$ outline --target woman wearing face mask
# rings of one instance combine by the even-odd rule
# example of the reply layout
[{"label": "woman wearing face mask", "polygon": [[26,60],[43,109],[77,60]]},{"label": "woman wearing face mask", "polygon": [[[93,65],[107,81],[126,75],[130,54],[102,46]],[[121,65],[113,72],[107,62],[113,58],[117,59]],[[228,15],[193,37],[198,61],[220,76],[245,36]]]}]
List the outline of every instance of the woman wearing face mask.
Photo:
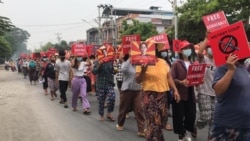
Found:
[{"label": "woman wearing face mask", "polygon": [[58,87],[55,82],[55,74],[56,76],[54,68],[56,60],[56,58],[53,54],[50,58],[50,62],[47,65],[45,69],[44,75],[45,74],[48,80],[48,85],[50,89],[51,99],[52,102],[54,99],[54,97],[57,97],[56,92],[58,88]]},{"label": "woman wearing face mask", "polygon": [[87,97],[87,93],[86,88],[87,90],[87,85],[84,76],[84,72],[86,67],[87,67],[85,63],[83,61],[81,56],[78,56],[72,60],[71,65],[73,69],[73,76],[74,76],[71,83],[72,84],[71,86],[73,94],[72,99],[72,105],[73,111],[76,111],[77,109],[77,101],[79,94],[80,94],[82,101],[83,114],[88,115],[91,113],[89,109],[90,107],[89,101],[88,101]]},{"label": "woman wearing face mask", "polygon": [[46,96],[47,94],[48,96],[48,89],[47,91],[48,87],[48,83],[47,78],[44,74],[45,69],[48,63],[48,59],[47,56],[43,56],[42,61],[41,67],[40,74],[43,78],[43,88]]},{"label": "woman wearing face mask", "polygon": [[179,59],[174,62],[171,68],[172,77],[173,77],[176,86],[179,92],[181,99],[182,100],[178,103],[177,104],[174,100],[172,103],[173,125],[174,129],[174,133],[178,134],[179,136],[179,141],[188,140],[186,141],[191,141],[191,138],[188,132],[190,132],[193,138],[196,138],[195,120],[196,118],[196,104],[195,98],[194,87],[192,86],[188,86],[187,75],[188,66],[192,64],[191,56],[193,51],[193,45],[191,44],[187,41],[181,41],[180,46]]}]

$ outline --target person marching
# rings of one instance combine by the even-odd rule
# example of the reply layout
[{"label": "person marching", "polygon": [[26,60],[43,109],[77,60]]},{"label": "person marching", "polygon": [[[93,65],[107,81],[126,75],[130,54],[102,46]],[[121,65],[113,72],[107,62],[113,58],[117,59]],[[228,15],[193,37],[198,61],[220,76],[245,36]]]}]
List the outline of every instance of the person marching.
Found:
[{"label": "person marching", "polygon": [[123,80],[122,87],[121,85],[120,100],[119,110],[118,121],[118,125],[117,123],[116,128],[118,131],[122,131],[124,123],[125,123],[126,115],[130,107],[133,106],[134,111],[137,123],[138,131],[137,135],[140,136],[144,137],[145,136],[144,131],[145,127],[144,123],[145,121],[144,117],[142,104],[141,101],[141,91],[142,87],[140,84],[136,83],[135,76],[135,69],[130,62],[129,54],[127,54],[123,57],[122,55],[121,58],[119,61],[122,60],[121,69]]},{"label": "person marching", "polygon": [[178,134],[179,136],[179,141],[188,140],[186,141],[191,141],[191,137],[187,131],[191,132],[192,138],[196,138],[197,134],[196,127],[195,129],[196,111],[196,100],[194,90],[194,86],[190,86],[188,85],[187,76],[188,67],[192,64],[192,53],[193,45],[188,42],[188,41],[185,40],[180,43],[180,46],[179,59],[175,61],[172,65],[171,70],[172,76],[174,80],[176,86],[179,91],[181,99],[182,100],[178,103],[172,100],[172,107],[173,121],[174,133]]},{"label": "person marching", "polygon": [[69,76],[71,69],[71,65],[70,61],[65,59],[65,52],[64,50],[60,50],[59,53],[60,60],[56,62],[55,68],[56,74],[56,80],[57,86],[59,83],[59,88],[61,95],[60,94],[61,99],[59,103],[62,104],[64,104],[64,108],[68,108],[66,92],[68,88],[69,78],[71,76]]},{"label": "person marching", "polygon": [[56,96],[57,98],[56,90],[57,92],[58,86],[55,81],[55,68],[54,70],[56,58],[53,54],[52,56],[51,54],[50,61],[47,65],[45,69],[44,75],[47,77],[48,81],[48,85],[50,89],[51,99],[52,102]]},{"label": "person marching", "polygon": [[30,82],[31,86],[33,81],[34,85],[36,85],[36,65],[37,65],[33,58],[31,58],[29,64],[28,68],[29,76],[29,77]]},{"label": "person marching", "polygon": [[165,93],[171,89],[169,88],[172,88],[174,92],[174,98],[177,104],[179,102],[180,98],[178,91],[176,87],[172,78],[170,68],[167,64],[165,60],[161,59],[156,50],[157,57],[156,60],[156,64],[153,66],[149,66],[146,64],[142,64],[141,66],[137,66],[136,69],[136,77],[137,83],[142,83],[143,91],[142,95],[143,107],[145,116],[146,128],[146,140],[149,141],[164,141],[164,137],[162,131],[162,127],[163,129],[166,124],[166,119],[167,113],[166,98]]},{"label": "person marching", "polygon": [[[96,76],[96,94],[98,98],[99,106],[99,110],[100,120],[103,121],[105,120],[104,115],[104,104],[107,96],[107,103],[108,112],[106,116],[107,119],[111,121],[115,121],[115,119],[112,115],[111,113],[114,111],[115,101],[115,96],[114,85],[115,87],[113,72],[113,63],[112,61],[106,62],[96,60],[94,63],[94,66],[92,71]],[[106,51],[106,47],[100,48],[105,53]]]},{"label": "person marching", "polygon": [[80,56],[75,56],[71,62],[71,66],[73,71],[73,76],[74,76],[71,82],[71,88],[73,93],[72,100],[72,105],[73,111],[77,111],[77,102],[79,95],[80,94],[82,102],[83,114],[88,115],[91,113],[89,109],[90,109],[90,104],[87,98],[87,84],[85,79],[84,76],[85,71],[87,66],[86,65],[83,61],[83,58]]},{"label": "person marching", "polygon": [[40,71],[40,76],[42,76],[43,80],[43,88],[46,96],[47,94],[48,96],[48,89],[47,91],[48,87],[48,83],[47,78],[44,74],[45,69],[48,63],[48,59],[46,55],[45,54],[42,58],[42,66],[40,67],[42,67]]}]

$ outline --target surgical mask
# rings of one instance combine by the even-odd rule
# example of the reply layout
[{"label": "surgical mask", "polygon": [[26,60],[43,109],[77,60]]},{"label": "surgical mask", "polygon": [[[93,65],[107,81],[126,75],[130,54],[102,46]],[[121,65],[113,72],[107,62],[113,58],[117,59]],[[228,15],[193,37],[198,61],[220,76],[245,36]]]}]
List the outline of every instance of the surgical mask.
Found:
[{"label": "surgical mask", "polygon": [[212,55],[211,56],[213,55],[212,50],[213,49],[209,48],[207,50],[208,55]]},{"label": "surgical mask", "polygon": [[168,53],[166,52],[161,52],[161,56],[164,58],[168,56]]},{"label": "surgical mask", "polygon": [[185,49],[184,51],[183,49],[183,54],[184,56],[189,57],[190,56],[192,52],[191,49]]},{"label": "surgical mask", "polygon": [[81,62],[82,61],[82,57],[77,57],[77,59],[76,57],[77,61]]}]

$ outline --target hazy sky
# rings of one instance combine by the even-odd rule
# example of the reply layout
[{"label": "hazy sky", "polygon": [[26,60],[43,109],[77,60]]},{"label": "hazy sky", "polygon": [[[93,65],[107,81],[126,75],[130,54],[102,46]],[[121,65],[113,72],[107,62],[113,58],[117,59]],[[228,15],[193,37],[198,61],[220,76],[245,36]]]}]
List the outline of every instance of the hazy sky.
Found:
[{"label": "hazy sky", "polygon": [[[27,31],[32,35],[28,41],[28,49],[32,49],[39,48],[41,44],[45,44],[50,41],[50,42],[55,43],[57,42],[56,34],[59,33],[62,39],[68,41],[76,40],[81,39],[86,39],[86,30],[93,26],[97,26],[93,19],[98,18],[98,12],[97,5],[102,4],[110,4],[115,7],[124,8],[130,8],[147,9],[151,6],[160,6],[162,10],[172,10],[172,6],[168,0],[0,0],[4,2],[4,4],[0,4],[0,15],[10,18],[14,25]],[[83,19],[89,22],[81,21]]]}]

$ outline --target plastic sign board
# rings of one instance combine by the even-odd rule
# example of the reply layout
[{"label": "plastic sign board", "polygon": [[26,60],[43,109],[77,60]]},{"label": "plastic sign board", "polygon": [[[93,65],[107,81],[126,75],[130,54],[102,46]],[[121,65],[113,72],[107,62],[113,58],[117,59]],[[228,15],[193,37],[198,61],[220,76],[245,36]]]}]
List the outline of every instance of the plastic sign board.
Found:
[{"label": "plastic sign board", "polygon": [[180,44],[181,40],[173,40],[173,48],[174,52],[179,52],[180,50]]},{"label": "plastic sign board", "polygon": [[166,50],[170,48],[169,42],[168,39],[167,34],[163,33],[165,34],[161,34],[154,36],[153,36],[148,39],[146,40],[148,41],[153,42],[158,45],[157,46],[157,47],[159,51],[164,50]]},{"label": "plastic sign board", "polygon": [[71,53],[75,56],[82,56],[87,55],[87,52],[86,45],[82,43],[73,43],[71,46]]},{"label": "plastic sign board", "polygon": [[203,16],[203,21],[208,31],[212,32],[217,30],[221,28],[223,28],[229,26],[229,24],[225,15],[223,11],[219,11],[221,12],[217,12],[209,15]]},{"label": "plastic sign board", "polygon": [[110,46],[103,48],[101,47],[96,51],[97,55],[99,61],[103,62],[107,62],[114,61],[115,58],[114,53],[114,48]]},{"label": "plastic sign board", "polygon": [[228,56],[229,56],[230,53],[236,54],[240,60],[241,59],[242,59],[250,57],[250,52],[247,38],[243,23],[242,21],[239,21],[225,28],[221,29],[218,30],[209,34],[208,36],[212,50],[215,62],[215,65],[218,66],[225,64]]},{"label": "plastic sign board", "polygon": [[130,52],[131,46],[131,42],[136,41],[140,41],[141,39],[140,40],[140,35],[139,34],[135,34],[133,35],[126,35],[122,36],[122,44],[123,54],[128,54]]},{"label": "plastic sign board", "polygon": [[155,65],[156,61],[155,52],[155,44],[152,42],[146,42],[136,41],[131,43],[131,61],[132,65],[140,65],[144,64],[151,65]]},{"label": "plastic sign board", "polygon": [[189,65],[188,70],[187,77],[189,87],[190,86],[198,85],[203,83],[205,72],[207,64],[191,64],[193,65]]}]

